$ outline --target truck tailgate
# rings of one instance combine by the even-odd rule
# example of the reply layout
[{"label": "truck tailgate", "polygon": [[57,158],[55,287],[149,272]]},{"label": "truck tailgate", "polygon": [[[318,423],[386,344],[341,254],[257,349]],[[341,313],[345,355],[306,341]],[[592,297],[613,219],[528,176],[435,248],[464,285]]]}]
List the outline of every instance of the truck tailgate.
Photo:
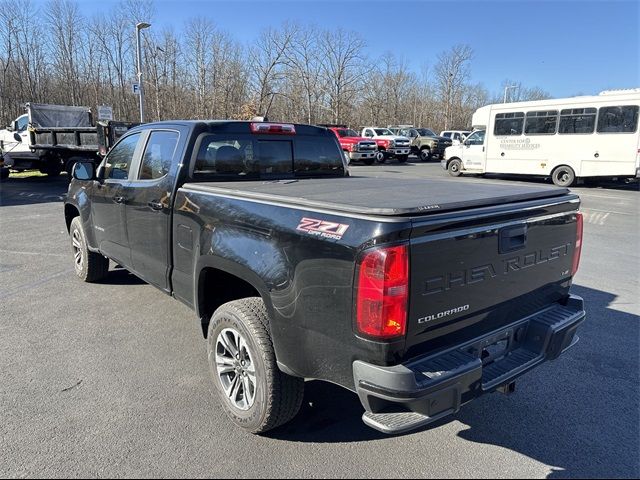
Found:
[{"label": "truck tailgate", "polygon": [[567,196],[561,201],[514,206],[510,212],[506,209],[490,218],[477,212],[439,221],[415,220],[410,243],[411,282],[407,346],[410,356],[464,341],[508,324],[566,297],[569,288],[576,237],[577,197]]}]

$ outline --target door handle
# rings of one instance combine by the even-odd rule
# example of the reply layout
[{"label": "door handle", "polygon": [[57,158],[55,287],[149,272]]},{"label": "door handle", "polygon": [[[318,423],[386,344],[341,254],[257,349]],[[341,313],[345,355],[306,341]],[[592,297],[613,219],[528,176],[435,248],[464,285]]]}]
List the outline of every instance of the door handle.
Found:
[{"label": "door handle", "polygon": [[150,201],[149,203],[148,201],[148,206],[154,210],[158,211],[163,209],[164,207],[162,203],[160,202],[154,201]]},{"label": "door handle", "polygon": [[596,152],[594,155],[595,158],[599,158],[599,153]]},{"label": "door handle", "polygon": [[125,202],[125,198],[121,196],[114,196],[113,199],[114,202],[120,204],[124,203]]},{"label": "door handle", "polygon": [[501,156],[504,157],[505,155],[504,151],[503,153],[502,151]]}]

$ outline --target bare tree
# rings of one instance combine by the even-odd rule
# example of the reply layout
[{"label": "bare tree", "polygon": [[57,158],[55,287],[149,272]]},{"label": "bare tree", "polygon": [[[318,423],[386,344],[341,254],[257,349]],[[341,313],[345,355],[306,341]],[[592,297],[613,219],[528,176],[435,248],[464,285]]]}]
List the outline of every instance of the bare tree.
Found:
[{"label": "bare tree", "polygon": [[470,77],[470,62],[473,55],[473,51],[469,45],[456,45],[447,51],[440,53],[434,70],[437,92],[442,100],[442,104],[444,111],[444,129],[448,129],[451,124],[453,107],[456,97],[460,95],[463,87]]},{"label": "bare tree", "polygon": [[321,46],[323,65],[323,73],[327,80],[328,85],[329,107],[333,114],[333,123],[339,123],[348,119],[346,109],[348,105],[352,104],[362,85],[364,79],[371,69],[368,65],[364,53],[364,41],[356,32],[348,32],[342,29],[323,32]]}]

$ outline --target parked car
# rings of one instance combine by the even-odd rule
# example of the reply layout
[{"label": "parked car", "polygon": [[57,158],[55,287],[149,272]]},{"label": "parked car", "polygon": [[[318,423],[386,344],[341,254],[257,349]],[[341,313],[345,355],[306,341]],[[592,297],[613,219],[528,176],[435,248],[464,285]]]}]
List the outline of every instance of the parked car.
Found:
[{"label": "parked car", "polygon": [[378,147],[377,160],[382,163],[388,158],[396,158],[401,163],[406,162],[410,153],[410,141],[406,136],[394,135],[388,128],[372,127],[362,127],[361,136],[375,141]]},{"label": "parked car", "polygon": [[467,130],[450,130],[446,131],[442,131],[439,136],[449,138],[452,140],[452,145],[458,145],[473,131]]},{"label": "parked car", "polygon": [[411,149],[413,153],[419,157],[422,162],[429,161],[435,158],[441,158],[446,148],[452,144],[451,139],[444,137],[440,137],[431,130],[426,128],[408,128],[410,129],[401,130],[401,134],[411,138]]},{"label": "parked car", "polygon": [[359,136],[355,131],[344,126],[326,124],[322,125],[332,131],[337,137],[340,145],[350,161],[361,161],[368,165],[372,165],[376,159],[377,147],[376,142],[368,138]]},{"label": "parked car", "polygon": [[[176,121],[142,125],[126,133],[97,168],[91,161],[76,164],[64,208],[76,276],[85,281],[99,281],[107,275],[110,259],[195,310],[206,339],[210,372],[220,404],[232,421],[249,432],[264,432],[292,420],[302,404],[305,377],[328,381],[357,393],[364,407],[364,423],[385,433],[399,433],[429,424],[459,410],[462,405],[485,393],[513,390],[515,379],[543,362],[556,359],[577,341],[576,330],[585,317],[582,299],[568,293],[579,262],[582,240],[582,223],[578,197],[567,190],[544,186],[460,184],[446,180],[350,177],[335,135],[321,127],[257,122]],[[108,282],[92,291],[107,298]],[[114,309],[126,310],[127,305],[114,300]],[[526,425],[528,412],[523,409],[520,424]],[[542,371],[552,379],[552,368]]]}]

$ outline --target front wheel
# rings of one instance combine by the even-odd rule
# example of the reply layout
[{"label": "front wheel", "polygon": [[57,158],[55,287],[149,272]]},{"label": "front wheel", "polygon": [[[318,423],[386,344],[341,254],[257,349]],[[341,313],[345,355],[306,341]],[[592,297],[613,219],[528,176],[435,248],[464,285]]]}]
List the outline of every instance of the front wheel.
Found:
[{"label": "front wheel", "polygon": [[75,274],[82,280],[86,282],[95,282],[101,280],[108,274],[109,260],[98,253],[92,252],[88,249],[85,233],[81,222],[80,217],[75,217],[71,223],[69,232],[70,234],[72,251],[74,259]]},{"label": "front wheel", "polygon": [[386,159],[386,157],[385,152],[382,151],[378,151],[375,158],[378,163],[385,163]]},{"label": "front wheel", "polygon": [[452,159],[449,163],[447,167],[448,172],[451,176],[456,177],[460,176],[462,174],[461,169],[461,161],[457,159]]},{"label": "front wheel", "polygon": [[277,365],[274,348],[267,326],[269,322],[265,305],[261,298],[251,297],[230,302],[223,305],[215,311],[209,325],[207,350],[210,369],[214,379],[214,385],[221,404],[229,418],[238,426],[251,433],[262,433],[275,428],[288,422],[297,414],[302,404],[304,389],[304,379],[290,376],[280,371]]},{"label": "front wheel", "polygon": [[568,166],[560,166],[555,169],[552,174],[552,180],[555,185],[562,187],[568,187],[572,186],[575,182],[576,178],[574,170]]},{"label": "front wheel", "polygon": [[419,156],[421,161],[424,162],[430,161],[432,156],[431,157],[431,153],[430,149],[426,148],[421,150]]}]

